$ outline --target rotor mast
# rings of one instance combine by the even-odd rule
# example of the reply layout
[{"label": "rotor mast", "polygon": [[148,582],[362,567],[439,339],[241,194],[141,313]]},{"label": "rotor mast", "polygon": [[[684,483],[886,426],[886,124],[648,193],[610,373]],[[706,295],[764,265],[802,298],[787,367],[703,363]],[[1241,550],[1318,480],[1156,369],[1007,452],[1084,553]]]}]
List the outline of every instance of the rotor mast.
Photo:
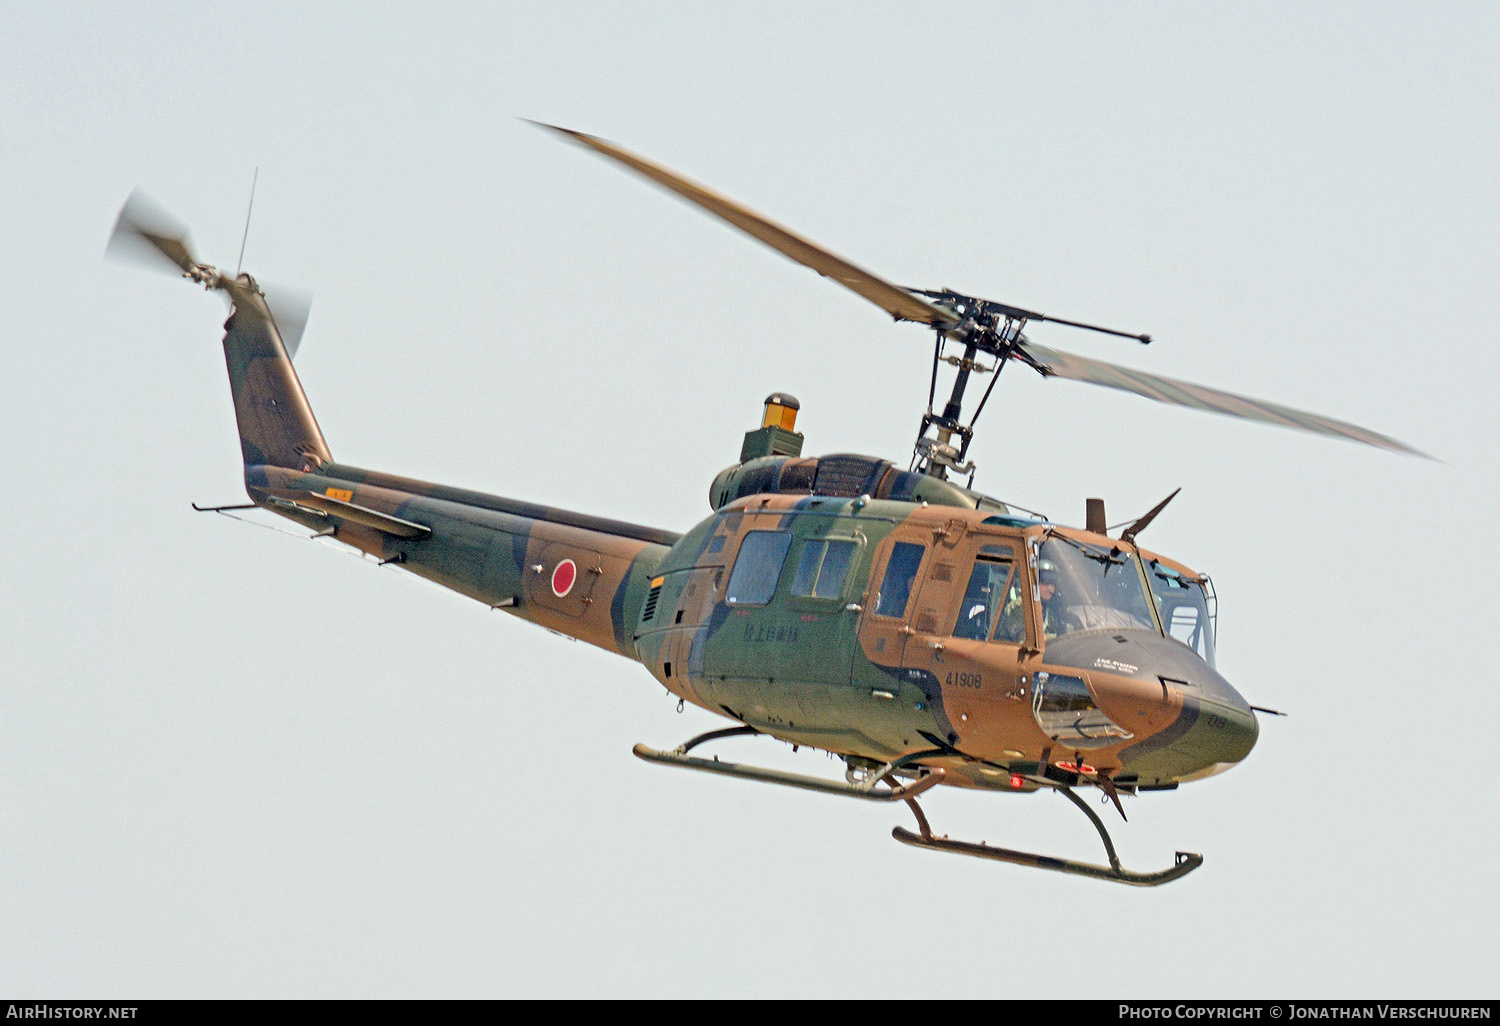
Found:
[{"label": "rotor mast", "polygon": [[[907,288],[908,292],[934,300],[937,307],[952,316],[951,323],[933,323],[936,336],[929,399],[915,443],[912,469],[945,480],[949,472],[968,475],[972,484],[975,464],[965,461],[975,425],[992,392],[1006,361],[1015,357],[1045,375],[1049,370],[1032,358],[1025,347],[1024,327],[1031,321],[1049,321],[1150,343],[1150,336],[1133,334],[1080,322],[1066,320],[998,302],[962,295],[950,290],[935,291]],[[962,404],[971,373],[993,375],[969,423],[962,422]],[[940,415],[934,412],[938,366],[945,361],[957,368],[950,396]],[[963,345],[963,356],[944,355],[944,347],[951,341]],[[979,360],[982,353],[994,361],[987,365]]]},{"label": "rotor mast", "polygon": [[[986,366],[976,361],[980,349],[973,340],[965,342],[962,357],[943,357],[942,352],[947,339],[939,331],[934,354],[933,378],[934,388],[930,390],[928,406],[923,416],[914,449],[912,468],[944,480],[949,470],[972,477],[975,465],[964,461],[973,433],[973,420],[966,426],[961,419],[963,398],[972,373],[999,375],[1005,356],[998,357],[993,365]],[[942,362],[950,362],[957,367],[950,395],[941,414],[934,412],[935,387],[938,364]],[[986,388],[984,399],[988,398],[990,388]]]}]

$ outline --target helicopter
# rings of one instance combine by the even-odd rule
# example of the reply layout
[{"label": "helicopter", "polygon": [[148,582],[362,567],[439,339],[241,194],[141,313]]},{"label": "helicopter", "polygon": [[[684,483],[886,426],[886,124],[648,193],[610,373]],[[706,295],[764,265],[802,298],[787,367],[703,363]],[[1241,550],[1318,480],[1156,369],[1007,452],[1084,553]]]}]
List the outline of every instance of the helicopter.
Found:
[{"label": "helicopter", "polygon": [[[908,463],[849,453],[804,456],[795,397],[773,392],[737,457],[709,486],[710,517],[683,533],[343,464],[334,459],[293,366],[307,308],[266,293],[249,273],[228,273],[196,259],[186,230],[138,191],[126,200],[107,251],[163,261],[230,304],[223,342],[249,502],[193,509],[227,514],[256,508],[528,622],[639,662],[671,695],[731,721],[668,750],[635,744],[634,754],[647,762],[869,801],[907,804],[918,829],[893,828],[893,837],[907,845],[1136,886],[1159,886],[1198,869],[1203,855],[1179,851],[1166,869],[1142,873],[1123,867],[1104,822],[1079,792],[1093,788],[1125,818],[1123,798],[1172,789],[1235,767],[1254,749],[1264,708],[1250,705],[1216,669],[1217,600],[1210,577],[1140,544],[1138,538],[1177,493],[1111,535],[1102,499],[1087,499],[1083,527],[1060,524],[977,491],[969,452],[976,423],[1006,365],[1132,392],[1154,400],[1339,437],[1409,455],[1426,456],[1401,442],[1345,422],[1052,349],[1029,340],[1023,329],[1044,321],[1150,343],[1150,338],[954,292],[896,286],[698,182],[593,135],[536,123],[635,172],[883,309],[892,319],[926,325],[935,335],[927,401]],[[933,831],[917,798],[939,785],[1013,794],[1056,791],[1087,815],[1103,843],[1106,865],[951,839]],[[845,763],[843,780],[692,753],[731,737],[764,737],[829,753]],[[962,414],[975,375],[989,380],[969,419]],[[939,403],[939,373],[953,376]]]}]

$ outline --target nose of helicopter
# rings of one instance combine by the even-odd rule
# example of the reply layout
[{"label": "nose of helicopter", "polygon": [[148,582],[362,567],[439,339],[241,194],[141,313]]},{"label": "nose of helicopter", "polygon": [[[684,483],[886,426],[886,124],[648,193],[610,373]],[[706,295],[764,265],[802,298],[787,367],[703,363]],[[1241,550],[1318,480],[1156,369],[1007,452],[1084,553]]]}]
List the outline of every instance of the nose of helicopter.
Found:
[{"label": "nose of helicopter", "polygon": [[1195,718],[1181,737],[1170,743],[1167,751],[1198,766],[1185,772],[1179,770],[1176,775],[1177,780],[1199,779],[1228,769],[1244,759],[1253,748],[1258,738],[1259,726],[1254,713],[1240,695],[1225,684],[1234,701],[1230,703],[1199,696],[1183,695],[1183,719],[1196,713]]},{"label": "nose of helicopter", "polygon": [[1137,738],[1119,753],[1126,772],[1163,782],[1194,780],[1224,771],[1244,759],[1258,740],[1259,724],[1248,703],[1224,677],[1184,645],[1149,631],[1085,632],[1049,640],[1044,659],[1047,664],[1074,667],[1086,671],[1099,709]]}]

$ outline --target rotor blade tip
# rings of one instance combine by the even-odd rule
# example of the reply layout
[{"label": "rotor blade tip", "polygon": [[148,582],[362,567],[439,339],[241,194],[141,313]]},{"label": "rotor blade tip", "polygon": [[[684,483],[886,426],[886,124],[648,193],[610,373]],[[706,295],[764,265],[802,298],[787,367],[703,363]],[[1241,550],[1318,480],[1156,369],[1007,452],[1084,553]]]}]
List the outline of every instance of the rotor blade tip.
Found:
[{"label": "rotor blade tip", "polygon": [[584,133],[549,123],[522,117],[521,119],[536,127],[550,131],[577,140],[587,140],[595,138]]}]

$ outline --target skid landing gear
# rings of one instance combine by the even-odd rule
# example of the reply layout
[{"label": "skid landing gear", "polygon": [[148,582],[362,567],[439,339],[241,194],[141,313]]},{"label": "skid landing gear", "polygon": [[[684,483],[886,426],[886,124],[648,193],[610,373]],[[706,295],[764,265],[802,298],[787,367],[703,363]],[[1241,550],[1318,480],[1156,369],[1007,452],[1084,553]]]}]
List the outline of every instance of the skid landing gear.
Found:
[{"label": "skid landing gear", "polygon": [[909,800],[939,783],[946,773],[941,769],[929,770],[909,783],[900,784],[892,774],[919,760],[943,754],[937,750],[917,752],[901,757],[871,771],[861,780],[850,779],[848,783],[768,768],[688,756],[690,750],[708,741],[735,736],[749,736],[761,733],[753,727],[742,726],[708,732],[697,736],[670,752],[657,750],[641,744],[634,745],[633,754],[646,761],[822,792],[877,801]]},{"label": "skid landing gear", "polygon": [[[891,836],[905,844],[1142,887],[1157,886],[1182,877],[1204,862],[1200,854],[1177,852],[1174,866],[1154,873],[1138,873],[1122,868],[1110,837],[1099,817],[1070,787],[1045,778],[1029,778],[1061,792],[1087,816],[1101,836],[1110,865],[1106,866],[1051,857],[987,845],[953,840],[934,834],[915,798],[945,779],[944,769],[915,766],[920,760],[954,756],[953,750],[937,748],[916,752],[858,771],[852,767],[844,782],[687,754],[693,749],[712,740],[761,734],[755,727],[741,726],[702,733],[669,752],[637,744],[632,752],[644,761],[873,801],[906,801],[917,818],[919,834],[896,826]],[[903,784],[897,775],[908,778]]]},{"label": "skid landing gear", "polygon": [[1198,853],[1177,852],[1175,864],[1170,868],[1152,873],[1141,873],[1123,869],[1111,839],[1098,815],[1067,786],[1053,784],[1062,793],[1089,817],[1102,839],[1109,862],[1108,866],[1046,856],[977,843],[957,841],[933,834],[924,814],[914,798],[906,799],[918,822],[919,834],[900,827],[893,828],[892,836],[903,843],[917,847],[966,855],[1142,887],[1154,887],[1182,877],[1202,865],[1203,857]]}]

